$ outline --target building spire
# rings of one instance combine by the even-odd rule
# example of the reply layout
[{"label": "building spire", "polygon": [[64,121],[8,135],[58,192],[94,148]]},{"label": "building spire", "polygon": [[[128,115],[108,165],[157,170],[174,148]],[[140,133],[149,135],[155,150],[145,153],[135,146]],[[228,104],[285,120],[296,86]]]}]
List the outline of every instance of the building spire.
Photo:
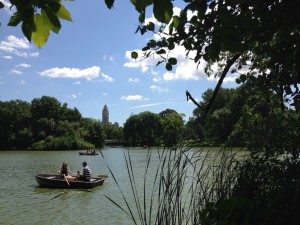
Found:
[{"label": "building spire", "polygon": [[107,105],[105,104],[102,111],[102,123],[107,123],[108,125],[109,121],[109,111]]}]

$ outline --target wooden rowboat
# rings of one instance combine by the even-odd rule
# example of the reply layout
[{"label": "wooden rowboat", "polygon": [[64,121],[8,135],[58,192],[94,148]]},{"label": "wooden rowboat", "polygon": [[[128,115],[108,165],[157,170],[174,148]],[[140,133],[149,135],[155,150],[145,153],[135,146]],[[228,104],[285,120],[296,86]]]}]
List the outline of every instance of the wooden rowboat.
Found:
[{"label": "wooden rowboat", "polygon": [[98,155],[98,153],[89,153],[83,152],[79,152],[79,155],[85,155],[89,156],[92,155],[90,156]]},{"label": "wooden rowboat", "polygon": [[40,187],[57,188],[61,188],[68,189],[66,188],[77,189],[91,189],[95,187],[99,186],[103,184],[105,180],[104,178],[94,177],[92,177],[91,181],[74,181],[68,180],[68,183],[64,178],[64,177],[59,174],[35,174],[35,178]]}]

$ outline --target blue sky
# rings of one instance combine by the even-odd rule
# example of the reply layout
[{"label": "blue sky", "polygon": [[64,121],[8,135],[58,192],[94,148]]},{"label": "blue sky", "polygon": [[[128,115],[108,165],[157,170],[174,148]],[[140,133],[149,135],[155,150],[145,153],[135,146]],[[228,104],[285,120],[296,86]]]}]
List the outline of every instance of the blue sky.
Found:
[{"label": "blue sky", "polygon": [[[104,0],[91,0],[85,1],[64,2],[65,7],[70,11],[73,22],[63,21],[59,34],[51,33],[46,45],[39,49],[34,44],[27,41],[21,31],[20,27],[6,27],[11,13],[7,7],[1,10],[0,17],[0,101],[6,101],[19,99],[30,102],[35,98],[39,98],[45,95],[54,97],[62,103],[67,103],[69,108],[77,108],[83,116],[101,120],[102,110],[105,104],[109,107],[110,122],[117,122],[122,126],[131,114],[136,114],[146,111],[158,113],[166,109],[173,109],[186,115],[186,122],[196,107],[193,103],[186,101],[185,91],[188,90],[195,99],[200,100],[203,93],[209,88],[214,88],[218,80],[212,77],[208,78],[203,71],[203,64],[197,69],[196,65],[185,57],[185,50],[178,47],[172,52],[172,56],[178,58],[178,65],[170,72],[166,71],[163,64],[156,66],[157,59],[153,58],[136,62],[130,58],[131,51],[137,51],[145,46],[149,36],[143,36],[135,33],[138,23],[138,15],[129,0],[116,1],[114,9],[110,10],[105,7]],[[235,78],[228,76],[223,84],[224,88],[236,87]],[[150,14],[147,19],[155,22]],[[9,7],[8,0],[4,0],[5,5]],[[178,11],[175,7],[174,12]]]}]

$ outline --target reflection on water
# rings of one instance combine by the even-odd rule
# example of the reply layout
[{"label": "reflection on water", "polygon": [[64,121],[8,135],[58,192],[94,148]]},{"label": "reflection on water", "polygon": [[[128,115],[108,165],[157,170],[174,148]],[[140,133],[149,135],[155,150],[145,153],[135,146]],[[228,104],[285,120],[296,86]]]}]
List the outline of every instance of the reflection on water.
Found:
[{"label": "reflection on water", "polygon": [[[115,224],[126,225],[132,224],[132,221],[119,209],[104,196],[107,196],[122,203],[120,191],[109,173],[108,165],[112,170],[124,194],[127,198],[130,204],[134,205],[134,200],[132,196],[130,183],[128,179],[124,154],[129,150],[134,169],[134,175],[138,190],[143,190],[147,150],[140,148],[106,148],[101,150],[105,158],[104,160],[101,155],[95,156],[79,156],[78,151],[44,151],[40,152],[28,151],[0,151],[0,198],[1,202],[0,207],[0,224],[90,224]],[[63,161],[67,163],[70,170],[74,172],[83,170],[81,165],[83,161],[87,162],[92,171],[92,175],[103,174],[108,174],[109,177],[102,186],[89,190],[51,189],[38,187],[34,177],[34,173],[57,173]],[[147,177],[153,177],[158,165],[158,154],[153,153]],[[152,191],[150,182],[146,191]]]}]

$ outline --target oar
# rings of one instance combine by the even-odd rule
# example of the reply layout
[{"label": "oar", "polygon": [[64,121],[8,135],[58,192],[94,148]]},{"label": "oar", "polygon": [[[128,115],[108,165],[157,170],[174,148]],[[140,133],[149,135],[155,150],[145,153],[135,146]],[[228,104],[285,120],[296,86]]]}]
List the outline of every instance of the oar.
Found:
[{"label": "oar", "polygon": [[64,178],[66,181],[70,189],[70,184],[65,175],[64,173]]}]

